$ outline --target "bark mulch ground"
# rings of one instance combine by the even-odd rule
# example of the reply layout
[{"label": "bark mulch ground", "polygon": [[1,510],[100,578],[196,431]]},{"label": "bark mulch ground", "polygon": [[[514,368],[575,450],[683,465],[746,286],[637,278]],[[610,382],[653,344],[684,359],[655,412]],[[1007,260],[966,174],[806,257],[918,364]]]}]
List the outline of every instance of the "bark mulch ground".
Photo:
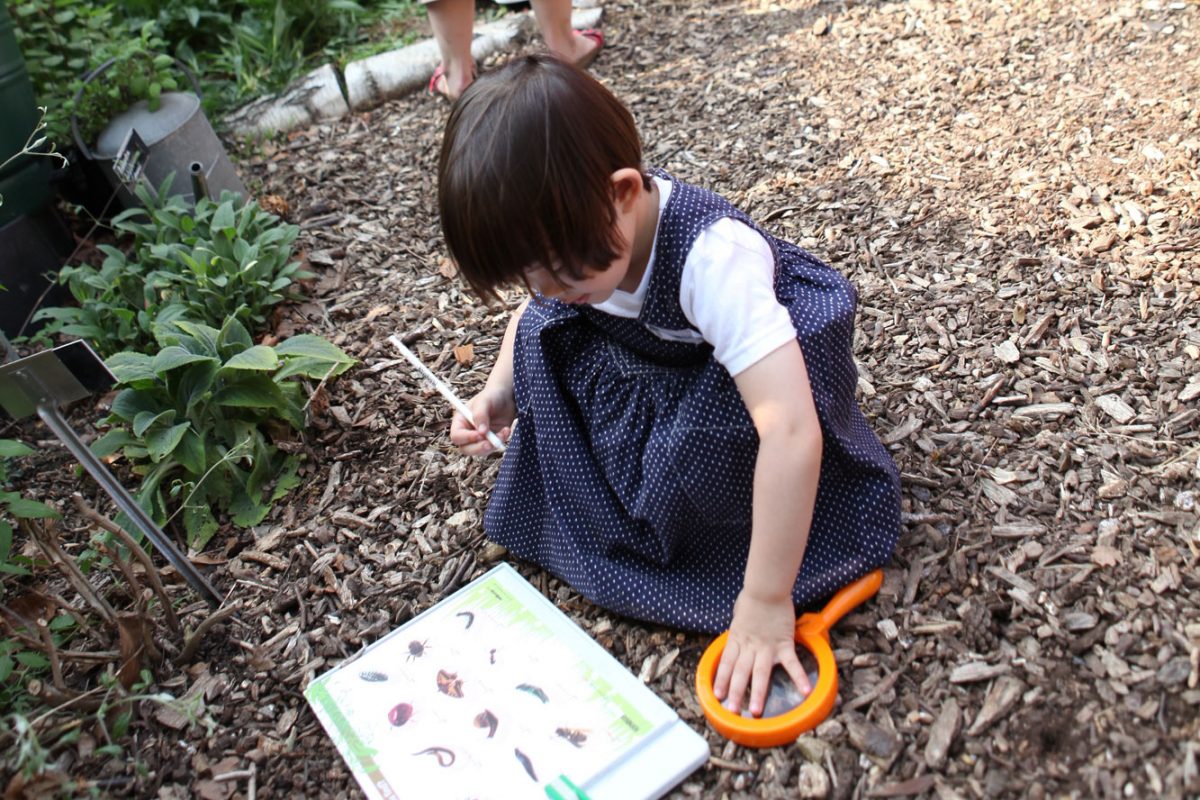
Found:
[{"label": "bark mulch ground", "polygon": [[[754,752],[707,731],[690,685],[705,638],[616,618],[529,564],[518,568],[709,738],[713,756],[672,797],[1186,797],[1200,793],[1200,645],[1199,580],[1200,376],[1200,7],[1194,2],[1022,2],[609,2],[603,26],[610,44],[591,69],[631,106],[644,135],[648,163],[721,191],[776,233],[799,243],[846,273],[859,289],[860,400],[903,471],[904,534],[879,596],[839,624],[833,639],[841,667],[841,701],[828,721],[794,745]],[[361,361],[358,367],[325,389],[308,440],[304,482],[258,530],[219,533],[205,555],[217,584],[242,606],[207,638],[188,667],[159,674],[168,691],[205,697],[211,732],[151,707],[135,726],[129,751],[147,773],[77,754],[75,768],[95,776],[133,776],[128,792],[153,797],[359,797],[357,786],[301,697],[306,682],[472,579],[505,554],[484,539],[480,521],[498,461],[462,459],[447,441],[450,411],[384,341],[398,332],[466,397],[482,386],[511,307],[480,305],[452,275],[434,217],[435,162],[447,105],[420,94],[243,152],[242,170],[301,227],[304,256],[321,273],[308,301],[292,309],[279,330],[325,334]]]}]

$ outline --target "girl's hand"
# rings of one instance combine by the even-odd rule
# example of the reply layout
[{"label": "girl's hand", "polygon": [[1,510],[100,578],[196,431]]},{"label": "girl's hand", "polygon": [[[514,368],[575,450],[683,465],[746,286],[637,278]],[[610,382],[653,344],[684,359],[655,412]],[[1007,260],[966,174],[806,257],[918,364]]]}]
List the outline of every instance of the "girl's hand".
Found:
[{"label": "girl's hand", "polygon": [[462,415],[456,412],[453,418],[450,431],[451,442],[460,447],[465,455],[484,455],[493,451],[495,447],[487,440],[486,435],[489,430],[494,431],[502,441],[507,442],[511,434],[511,426],[515,416],[515,401],[511,392],[492,388],[485,388],[467,404],[476,422],[473,427]]},{"label": "girl's hand", "polygon": [[796,617],[790,594],[778,600],[757,598],[744,589],[736,602],[730,631],[714,680],[714,695],[734,714],[740,713],[746,686],[750,686],[749,710],[756,717],[761,716],[765,705],[772,669],[777,664],[781,665],[804,696],[811,692],[810,682],[797,655],[794,634]]}]

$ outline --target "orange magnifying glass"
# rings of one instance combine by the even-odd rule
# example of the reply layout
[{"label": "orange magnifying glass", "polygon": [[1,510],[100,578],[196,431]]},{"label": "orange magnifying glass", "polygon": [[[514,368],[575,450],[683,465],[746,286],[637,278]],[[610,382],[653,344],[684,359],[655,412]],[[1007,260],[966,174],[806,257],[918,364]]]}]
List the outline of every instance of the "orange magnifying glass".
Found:
[{"label": "orange magnifying glass", "polygon": [[[760,748],[779,746],[796,740],[800,734],[817,726],[828,716],[835,702],[838,684],[837,667],[830,644],[829,630],[846,614],[876,594],[882,583],[882,571],[875,570],[838,591],[820,611],[803,614],[795,624],[795,640],[801,647],[801,662],[813,683],[813,690],[805,697],[801,697],[784,670],[776,665],[772,675],[770,694],[762,717],[743,716],[730,711],[716,698],[713,687],[717,668],[728,637],[728,631],[717,637],[704,652],[697,667],[696,688],[700,705],[713,728],[728,739],[746,746]],[[789,693],[796,699],[784,706],[787,710],[772,714],[772,707],[780,705],[771,695]]]}]

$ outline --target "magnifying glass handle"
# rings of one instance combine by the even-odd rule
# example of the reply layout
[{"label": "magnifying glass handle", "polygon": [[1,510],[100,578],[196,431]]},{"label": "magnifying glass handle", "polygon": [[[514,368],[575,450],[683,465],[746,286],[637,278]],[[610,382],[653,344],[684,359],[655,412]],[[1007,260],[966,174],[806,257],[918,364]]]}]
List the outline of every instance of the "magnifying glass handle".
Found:
[{"label": "magnifying glass handle", "polygon": [[818,614],[823,628],[823,633],[827,633],[842,617],[877,593],[882,583],[883,577],[882,571],[877,569],[860,578],[837,592]]}]

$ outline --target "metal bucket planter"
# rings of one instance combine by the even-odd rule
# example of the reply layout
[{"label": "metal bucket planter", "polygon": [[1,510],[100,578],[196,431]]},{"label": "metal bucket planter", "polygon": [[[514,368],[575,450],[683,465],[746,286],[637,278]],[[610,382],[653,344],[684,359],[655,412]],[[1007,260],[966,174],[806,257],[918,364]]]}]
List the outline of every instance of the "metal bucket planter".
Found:
[{"label": "metal bucket planter", "polygon": [[[138,206],[139,202],[125,186],[114,170],[114,162],[134,130],[146,148],[144,175],[151,188],[156,190],[171,173],[175,174],[170,191],[194,203],[198,194],[207,193],[216,198],[224,189],[246,197],[245,188],[201,107],[199,87],[194,75],[181,64],[175,63],[187,76],[195,92],[167,92],[162,94],[160,109],[151,112],[146,101],[138,101],[111,121],[99,135],[94,149],[84,142],[73,113],[71,120],[73,137],[80,152],[97,164],[124,207]],[[113,65],[115,60],[111,59],[86,75],[75,98],[77,105],[87,84]]]}]

